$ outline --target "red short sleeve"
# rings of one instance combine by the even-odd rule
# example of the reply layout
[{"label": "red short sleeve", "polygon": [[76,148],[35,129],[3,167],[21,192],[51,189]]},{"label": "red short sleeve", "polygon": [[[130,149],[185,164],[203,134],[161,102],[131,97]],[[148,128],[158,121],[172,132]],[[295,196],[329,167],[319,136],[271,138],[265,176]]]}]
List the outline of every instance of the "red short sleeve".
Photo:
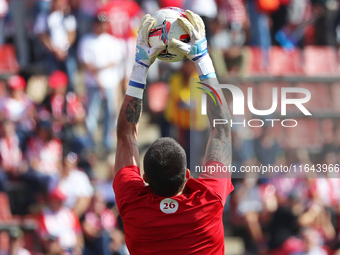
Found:
[{"label": "red short sleeve", "polygon": [[221,163],[216,161],[210,161],[205,164],[205,169],[204,167],[205,172],[202,172],[197,179],[207,187],[214,191],[214,192],[220,197],[223,207],[225,203],[228,195],[234,190],[234,187],[231,181],[231,173],[227,171],[225,166]]},{"label": "red short sleeve", "polygon": [[123,167],[116,175],[113,182],[113,188],[115,193],[117,206],[121,214],[122,214],[122,205],[126,202],[136,198],[136,194],[143,188],[145,187],[143,180],[140,175],[140,170],[137,166],[133,165]]}]

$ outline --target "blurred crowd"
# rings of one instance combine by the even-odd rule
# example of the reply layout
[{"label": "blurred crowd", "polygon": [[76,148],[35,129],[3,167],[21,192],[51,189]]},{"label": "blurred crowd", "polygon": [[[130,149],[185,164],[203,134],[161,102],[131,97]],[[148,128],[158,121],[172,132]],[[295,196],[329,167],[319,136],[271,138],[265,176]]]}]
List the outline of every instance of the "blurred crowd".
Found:
[{"label": "blurred crowd", "polygon": [[[124,230],[115,203],[111,174],[114,163],[116,121],[119,108],[133,65],[138,24],[145,13],[153,13],[163,7],[174,6],[191,10],[200,15],[205,22],[210,50],[219,77],[239,76],[247,60],[243,50],[248,46],[261,47],[264,66],[268,65],[268,52],[271,46],[279,46],[288,52],[310,45],[329,46],[337,49],[340,43],[340,0],[117,0],[0,0],[0,48],[10,45],[14,47],[18,64],[17,72],[13,73],[2,70],[6,55],[0,57],[0,255],[46,254],[50,255],[80,254],[89,255],[128,254],[124,241]],[[246,254],[331,254],[340,248],[340,183],[337,178],[318,178],[310,179],[306,176],[286,179],[278,175],[268,179],[245,175],[240,179],[233,180],[235,188],[226,211],[225,224],[228,235],[240,236],[244,242]],[[174,137],[186,150],[189,162],[199,164],[209,132],[207,120],[199,117],[190,122],[190,100],[201,95],[190,95],[190,78],[198,78],[194,65],[185,60],[177,63],[156,62],[149,71],[145,110],[152,117],[148,120],[159,127],[160,135]],[[335,120],[325,120],[325,127],[332,135],[324,135],[322,146],[312,153],[305,148],[287,149],[286,145],[271,128],[252,129],[246,128],[233,128],[233,165],[298,165],[315,163],[340,164],[340,123]],[[23,224],[14,224],[15,217],[35,219],[34,240],[29,239]]]},{"label": "blurred crowd", "polygon": [[233,143],[233,165],[240,166],[256,166],[265,165],[302,167],[303,171],[299,170],[289,178],[281,171],[273,172],[265,178],[258,173],[246,172],[243,179],[234,179],[235,190],[231,197],[228,212],[229,222],[231,226],[231,235],[241,237],[245,244],[246,254],[339,254],[339,242],[340,188],[339,171],[330,173],[323,173],[314,170],[308,171],[319,164],[330,166],[339,166],[340,159],[339,148],[339,128],[335,128],[335,136],[331,143],[325,143],[323,147],[313,153],[304,148],[288,149],[281,143],[277,134],[269,127],[265,127],[257,137],[245,137],[245,134],[254,132],[245,129],[232,131]]}]

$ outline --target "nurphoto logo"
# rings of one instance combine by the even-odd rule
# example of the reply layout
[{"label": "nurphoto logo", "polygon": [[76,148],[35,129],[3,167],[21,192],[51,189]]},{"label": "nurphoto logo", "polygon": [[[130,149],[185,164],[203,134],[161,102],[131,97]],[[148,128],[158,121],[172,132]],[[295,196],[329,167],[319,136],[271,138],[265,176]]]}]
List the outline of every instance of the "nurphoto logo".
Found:
[{"label": "nurphoto logo", "polygon": [[[277,86],[272,88],[272,104],[269,109],[263,110],[255,109],[253,101],[253,87],[247,87],[247,103],[248,109],[252,114],[260,116],[268,116],[272,114],[277,110],[278,104],[278,98],[280,95],[281,103],[281,109],[280,116],[287,116],[287,105],[295,105],[304,115],[308,116],[312,115],[303,104],[307,103],[311,99],[311,95],[310,91],[304,88],[292,87],[282,87],[279,95]],[[280,122],[283,127],[294,127],[298,125],[297,119],[267,119],[262,118],[260,119],[251,119],[247,121],[245,120],[236,122],[232,120],[222,119],[214,119],[213,126],[222,124],[226,124],[230,121],[229,125],[241,125],[246,126],[246,124],[251,127],[259,127],[263,126],[265,122],[271,122],[271,127],[274,127],[276,122]],[[232,103],[232,113],[234,116],[239,115],[245,115],[245,96],[242,90],[238,86],[227,84],[219,84],[217,89],[228,89],[231,93],[233,98]],[[216,106],[218,105],[213,95],[214,93],[222,106],[221,99],[216,90],[211,86],[205,83],[197,82],[203,86],[201,87],[196,87],[206,93],[202,94],[201,115],[207,115],[207,95],[209,95],[213,100]],[[304,98],[289,98],[287,93],[303,94]]]}]

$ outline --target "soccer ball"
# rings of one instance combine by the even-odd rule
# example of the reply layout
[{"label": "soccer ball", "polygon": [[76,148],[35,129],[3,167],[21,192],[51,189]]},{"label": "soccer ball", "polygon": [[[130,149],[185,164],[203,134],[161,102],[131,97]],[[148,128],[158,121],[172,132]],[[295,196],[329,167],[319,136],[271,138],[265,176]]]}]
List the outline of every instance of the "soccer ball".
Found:
[{"label": "soccer ball", "polygon": [[185,57],[185,55],[176,49],[168,49],[168,44],[172,38],[179,40],[186,43],[190,40],[189,34],[178,24],[177,19],[178,17],[182,17],[187,18],[185,13],[182,9],[175,7],[166,7],[168,8],[163,8],[153,14],[152,16],[156,21],[149,34],[149,46],[153,47],[162,45],[161,41],[166,45],[166,49],[159,54],[158,59],[167,62],[175,62],[183,60]]}]

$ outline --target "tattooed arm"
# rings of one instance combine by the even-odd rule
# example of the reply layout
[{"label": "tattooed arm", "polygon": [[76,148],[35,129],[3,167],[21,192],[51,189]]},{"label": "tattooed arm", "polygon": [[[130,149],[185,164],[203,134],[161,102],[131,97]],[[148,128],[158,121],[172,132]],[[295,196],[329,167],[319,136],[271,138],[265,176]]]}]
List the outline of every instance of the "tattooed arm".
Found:
[{"label": "tattooed arm", "polygon": [[140,161],[139,157],[139,153],[137,143],[137,135],[138,123],[140,119],[142,108],[142,99],[125,95],[119,115],[118,119],[117,130],[117,142],[116,159],[114,171],[114,175],[122,168],[129,165],[135,165],[139,167]]},{"label": "tattooed arm", "polygon": [[177,18],[179,25],[190,35],[190,42],[186,43],[172,38],[169,44],[169,48],[174,48],[186,55],[186,57],[194,63],[200,78],[202,82],[212,86],[218,93],[222,101],[222,105],[218,104],[216,107],[211,97],[207,96],[207,112],[211,129],[210,137],[207,145],[205,159],[206,162],[213,160],[214,161],[218,161],[226,165],[231,164],[231,144],[230,129],[229,125],[219,125],[213,128],[213,119],[230,119],[230,115],[226,101],[221,90],[217,90],[218,86],[218,83],[212,61],[208,53],[207,42],[205,35],[205,26],[203,21],[200,16],[187,9],[185,12],[187,18],[181,17]]},{"label": "tattooed arm", "polygon": [[155,20],[149,13],[143,17],[139,27],[136,48],[135,62],[130,79],[129,85],[127,89],[119,115],[117,127],[117,145],[114,175],[122,168],[129,165],[135,165],[139,167],[140,163],[137,141],[137,134],[138,124],[141,114],[143,93],[146,86],[146,80],[149,68],[155,60],[156,58],[165,48],[165,44],[155,47],[150,47],[148,43],[148,38],[151,27],[155,24]]},{"label": "tattooed arm", "polygon": [[[231,139],[230,118],[230,114],[227,103],[221,89],[218,89],[218,81],[216,78],[213,78],[202,81],[211,86],[216,90],[222,101],[222,106],[219,102],[216,97],[217,106],[214,102],[210,96],[207,96],[207,113],[210,125],[210,136],[207,144],[205,156],[205,162],[212,161],[216,161],[220,162],[226,166],[231,165],[232,157]],[[228,124],[217,125],[213,127],[213,119],[224,119],[228,120]]]}]

